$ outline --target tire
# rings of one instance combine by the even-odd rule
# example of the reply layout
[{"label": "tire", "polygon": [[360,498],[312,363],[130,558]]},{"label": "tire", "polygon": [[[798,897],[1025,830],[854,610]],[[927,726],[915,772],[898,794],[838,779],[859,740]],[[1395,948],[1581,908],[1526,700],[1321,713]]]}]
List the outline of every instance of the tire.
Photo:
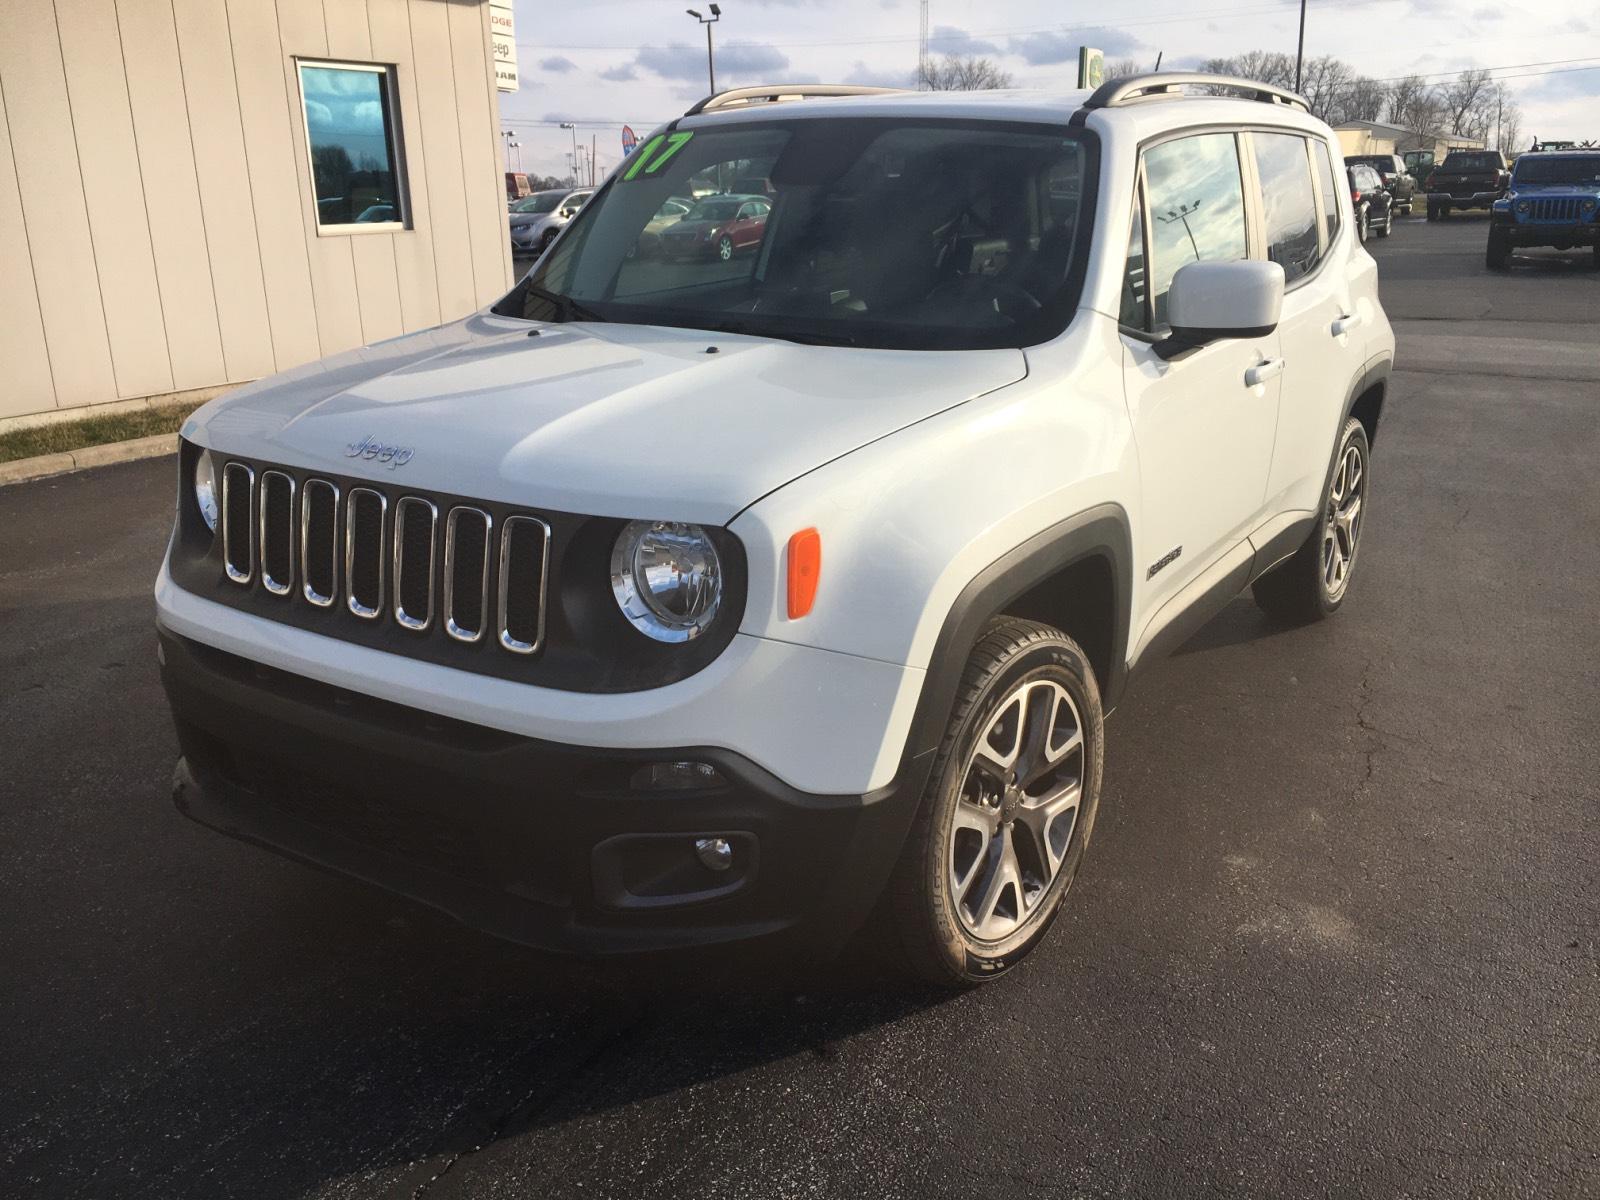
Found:
[{"label": "tire", "polygon": [[1452,208],[1450,204],[1446,202],[1441,202],[1439,209],[1439,219],[1444,220],[1449,218],[1452,212]]},{"label": "tire", "polygon": [[1491,228],[1488,237],[1486,252],[1486,265],[1490,270],[1506,270],[1510,267],[1511,248],[1509,239],[1503,231]]},{"label": "tire", "polygon": [[731,260],[734,254],[734,245],[730,237],[724,235],[719,241],[717,245],[717,250],[718,258],[725,262]]},{"label": "tire", "polygon": [[1387,238],[1392,234],[1394,217],[1393,206],[1391,205],[1381,228],[1377,232],[1377,236],[1381,238]]},{"label": "tire", "polygon": [[1592,262],[1591,264],[1594,269],[1600,270],[1600,241],[1597,241],[1592,249]]},{"label": "tire", "polygon": [[538,244],[537,254],[542,256],[550,247],[557,235],[555,231],[551,230],[543,234]]},{"label": "tire", "polygon": [[[1341,433],[1320,514],[1311,534],[1293,556],[1254,582],[1251,589],[1257,605],[1271,617],[1290,623],[1309,623],[1333,615],[1343,604],[1358,557],[1361,532],[1365,525],[1365,500],[1369,492],[1370,468],[1370,445],[1362,423],[1352,416]],[[1353,480],[1350,474],[1353,455],[1359,471]],[[1329,549],[1342,557],[1342,566],[1337,567]],[[1353,513],[1349,508],[1352,497],[1356,501]],[[1336,510],[1343,518],[1334,520]]]},{"label": "tire", "polygon": [[1433,200],[1429,199],[1426,203],[1425,215],[1429,222],[1438,220],[1438,206]]},{"label": "tire", "polygon": [[[1058,630],[1032,621],[1002,617],[991,621],[971,653],[925,793],[883,900],[884,933],[906,968],[923,982],[951,988],[971,987],[1009,971],[1042,942],[1074,880],[1093,829],[1103,770],[1103,714],[1097,680],[1082,648]],[[1041,764],[1044,772],[1029,784],[1030,761]],[[1021,774],[1021,790],[1005,782]]]},{"label": "tire", "polygon": [[1357,214],[1357,234],[1359,243],[1364,244],[1368,241],[1370,233],[1370,210],[1364,206]]}]

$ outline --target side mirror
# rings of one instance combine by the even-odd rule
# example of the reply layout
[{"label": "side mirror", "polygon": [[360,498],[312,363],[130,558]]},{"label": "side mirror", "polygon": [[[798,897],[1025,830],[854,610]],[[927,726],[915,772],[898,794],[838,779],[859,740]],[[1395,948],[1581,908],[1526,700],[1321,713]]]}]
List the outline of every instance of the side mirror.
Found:
[{"label": "side mirror", "polygon": [[1168,295],[1168,318],[1172,334],[1155,346],[1156,353],[1166,361],[1217,340],[1263,337],[1273,332],[1279,323],[1286,278],[1279,263],[1243,260],[1223,262],[1196,262],[1185,265],[1174,275]]}]

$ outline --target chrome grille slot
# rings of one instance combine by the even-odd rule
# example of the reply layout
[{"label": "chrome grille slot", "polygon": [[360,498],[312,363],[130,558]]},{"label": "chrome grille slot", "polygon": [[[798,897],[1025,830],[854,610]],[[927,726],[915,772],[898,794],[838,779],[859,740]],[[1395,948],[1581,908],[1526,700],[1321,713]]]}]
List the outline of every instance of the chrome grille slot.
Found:
[{"label": "chrome grille slot", "polygon": [[273,595],[286,596],[292,592],[294,577],[294,503],[296,484],[292,477],[277,469],[262,472],[258,500],[259,558],[262,586]]},{"label": "chrome grille slot", "polygon": [[370,620],[379,617],[384,605],[384,540],[388,500],[382,493],[367,487],[356,487],[349,492],[346,504],[345,525],[345,585],[348,609],[358,617]]},{"label": "chrome grille slot", "polygon": [[328,480],[308,479],[302,490],[300,525],[300,566],[303,596],[313,605],[324,608],[332,607],[336,597],[340,560],[337,539],[339,488]]},{"label": "chrome grille slot", "polygon": [[438,510],[432,503],[419,497],[408,496],[399,500],[396,506],[393,536],[393,582],[395,619],[402,627],[419,632],[427,629],[432,621],[435,578],[434,559]]},{"label": "chrome grille slot", "polygon": [[231,461],[223,470],[222,489],[222,536],[224,564],[227,577],[235,583],[248,586],[254,577],[255,550],[255,532],[252,517],[252,503],[255,477],[252,469],[244,464]]},{"label": "chrome grille slot", "polygon": [[493,519],[488,513],[475,508],[459,506],[451,509],[446,522],[444,561],[444,625],[449,637],[462,642],[475,643],[482,638],[488,619],[490,553]]},{"label": "chrome grille slot", "polygon": [[513,516],[504,521],[500,541],[498,605],[499,641],[506,650],[520,654],[532,654],[541,646],[544,632],[545,588],[548,565],[550,530],[545,521],[525,516]]}]

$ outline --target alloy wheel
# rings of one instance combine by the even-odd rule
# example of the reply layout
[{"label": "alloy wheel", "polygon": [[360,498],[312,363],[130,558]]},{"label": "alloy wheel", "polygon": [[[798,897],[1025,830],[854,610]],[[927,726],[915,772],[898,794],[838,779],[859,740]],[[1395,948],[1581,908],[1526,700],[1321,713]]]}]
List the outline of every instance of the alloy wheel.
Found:
[{"label": "alloy wheel", "polygon": [[1364,456],[1358,444],[1347,444],[1335,471],[1329,494],[1321,557],[1323,585],[1330,599],[1340,597],[1347,586],[1357,549],[1361,530],[1365,471]]},{"label": "alloy wheel", "polygon": [[718,245],[718,254],[720,259],[724,261],[730,260],[733,254],[734,247],[730,238],[724,236],[720,241]]},{"label": "alloy wheel", "polygon": [[1054,680],[1033,678],[1018,685],[1001,703],[969,753],[954,810],[948,862],[950,895],[962,928],[977,940],[991,942],[1010,936],[1040,913],[1065,858],[1078,817],[1083,791],[1085,742],[1082,718],[1069,692]]}]

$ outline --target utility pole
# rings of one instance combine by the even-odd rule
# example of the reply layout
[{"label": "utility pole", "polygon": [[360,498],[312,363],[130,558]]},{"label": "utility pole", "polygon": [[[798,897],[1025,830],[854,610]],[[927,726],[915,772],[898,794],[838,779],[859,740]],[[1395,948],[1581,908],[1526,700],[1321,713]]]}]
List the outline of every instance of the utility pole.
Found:
[{"label": "utility pole", "polygon": [[708,78],[710,94],[716,94],[712,32],[711,25],[720,20],[721,12],[719,5],[712,2],[709,6],[710,17],[705,17],[697,10],[689,8],[685,11],[705,27],[707,46]]},{"label": "utility pole", "polygon": [[917,73],[917,91],[925,90],[927,79],[927,65],[929,54],[929,0],[921,0]]},{"label": "utility pole", "polygon": [[590,167],[590,186],[595,187],[597,174],[596,169],[597,134],[592,134],[589,163]]},{"label": "utility pole", "polygon": [[1303,83],[1303,65],[1306,15],[1307,0],[1300,0],[1299,36],[1296,63],[1296,75],[1295,90],[1297,94],[1301,92]]}]

